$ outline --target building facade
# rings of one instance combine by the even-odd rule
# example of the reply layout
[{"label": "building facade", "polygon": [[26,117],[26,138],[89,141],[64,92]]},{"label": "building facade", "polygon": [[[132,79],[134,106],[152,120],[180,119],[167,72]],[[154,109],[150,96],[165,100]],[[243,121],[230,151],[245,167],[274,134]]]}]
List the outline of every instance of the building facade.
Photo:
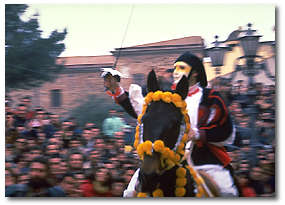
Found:
[{"label": "building facade", "polygon": [[[212,66],[205,53],[205,47],[203,39],[199,36],[192,36],[182,38],[134,46],[131,47],[117,48],[113,51],[111,51],[112,55],[98,56],[86,56],[58,57],[57,62],[65,65],[65,69],[55,81],[51,83],[46,83],[41,87],[30,90],[24,90],[14,91],[9,94],[15,103],[22,97],[27,95],[31,96],[33,105],[43,107],[50,112],[60,114],[67,117],[71,110],[79,105],[90,95],[105,95],[103,84],[103,80],[100,76],[101,72],[101,68],[113,68],[115,63],[115,68],[127,76],[127,78],[122,79],[121,84],[127,91],[131,83],[143,84],[149,71],[155,70],[158,76],[162,75],[168,69],[173,67],[173,64],[177,57],[187,50],[204,59],[204,65],[206,70],[208,81],[211,81],[217,77],[215,70]],[[232,51],[226,54],[224,65],[221,69],[220,77],[226,75],[234,70],[234,60],[242,55],[241,49],[231,34],[226,42],[232,47]],[[269,44],[261,44],[259,51],[268,61],[271,73],[273,70],[275,75],[275,53]]]}]

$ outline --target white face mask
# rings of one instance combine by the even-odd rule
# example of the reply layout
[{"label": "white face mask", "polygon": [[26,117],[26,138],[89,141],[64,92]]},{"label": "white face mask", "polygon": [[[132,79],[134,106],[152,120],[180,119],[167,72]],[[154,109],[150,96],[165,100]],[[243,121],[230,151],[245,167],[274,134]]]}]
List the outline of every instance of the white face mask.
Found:
[{"label": "white face mask", "polygon": [[180,81],[184,74],[187,78],[192,69],[193,68],[184,62],[180,61],[178,63],[177,61],[174,65],[175,70],[174,70],[173,74],[174,84],[176,84]]}]

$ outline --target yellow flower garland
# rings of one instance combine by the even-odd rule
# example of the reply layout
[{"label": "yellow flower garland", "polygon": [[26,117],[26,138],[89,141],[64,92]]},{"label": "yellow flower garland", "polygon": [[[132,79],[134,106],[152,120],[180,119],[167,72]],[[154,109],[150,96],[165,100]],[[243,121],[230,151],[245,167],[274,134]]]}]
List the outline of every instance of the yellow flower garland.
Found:
[{"label": "yellow flower garland", "polygon": [[155,189],[157,190],[153,191],[152,195],[154,196],[152,197],[163,197],[164,195],[163,196],[163,191],[160,189]]},{"label": "yellow flower garland", "polygon": [[[140,159],[143,160],[144,154],[151,155],[153,151],[161,153],[161,159],[162,167],[169,169],[175,166],[180,164],[181,156],[184,156],[184,150],[185,144],[188,139],[188,133],[190,129],[190,121],[186,107],[188,107],[186,103],[179,94],[175,93],[167,92],[157,91],[155,92],[149,92],[145,98],[145,102],[143,106],[142,113],[138,117],[138,124],[136,128],[136,132],[135,137],[134,146]],[[176,107],[180,108],[182,114],[184,118],[185,124],[185,131],[180,143],[177,147],[175,152],[169,148],[165,146],[163,140],[157,140],[153,143],[148,140],[140,144],[139,143],[139,131],[141,123],[142,116],[145,114],[148,104],[154,101],[158,101],[161,100],[167,103],[173,103]],[[177,178],[176,183],[175,195],[182,198],[186,193],[186,189],[183,187],[187,184],[186,175],[186,171],[183,167],[179,167],[176,171]],[[151,194],[155,197],[163,197],[163,192],[161,189],[157,189]],[[140,192],[136,195],[139,197],[146,197],[147,193]]]},{"label": "yellow flower garland", "polygon": [[205,191],[202,185],[206,183],[205,182],[203,178],[197,175],[197,173],[194,168],[188,165],[187,167],[190,172],[190,173],[193,177],[195,182],[196,182],[198,192],[196,194],[197,197],[203,197],[203,196],[207,197],[208,195]]}]

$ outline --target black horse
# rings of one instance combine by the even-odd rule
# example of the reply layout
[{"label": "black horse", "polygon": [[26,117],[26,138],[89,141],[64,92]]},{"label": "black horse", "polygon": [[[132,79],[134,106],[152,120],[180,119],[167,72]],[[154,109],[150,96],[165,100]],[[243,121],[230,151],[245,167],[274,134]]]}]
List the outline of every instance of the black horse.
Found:
[{"label": "black horse", "polygon": [[[141,120],[143,125],[143,142],[150,140],[153,144],[156,140],[160,140],[164,142],[165,147],[172,149],[174,148],[179,136],[181,124],[183,123],[183,115],[178,107],[177,107],[172,103],[167,103],[161,100],[159,101],[154,101],[149,104]],[[139,182],[138,191],[145,193],[149,196],[153,196],[154,191],[159,188],[163,192],[163,196],[168,197],[173,197],[177,196],[176,192],[177,182],[177,168],[181,167],[185,167],[185,164],[177,164],[169,169],[165,169],[161,164],[161,153],[153,151],[152,155],[144,154],[141,167],[139,174]],[[183,101],[185,99],[188,93],[188,81],[186,77],[183,77],[177,85],[174,92],[180,95]],[[184,188],[187,191],[182,195],[188,197],[195,196],[194,189],[194,181],[188,169],[186,169],[186,177],[187,182]],[[148,76],[147,83],[148,92],[155,92],[160,90],[156,75],[154,71],[151,71]]]}]

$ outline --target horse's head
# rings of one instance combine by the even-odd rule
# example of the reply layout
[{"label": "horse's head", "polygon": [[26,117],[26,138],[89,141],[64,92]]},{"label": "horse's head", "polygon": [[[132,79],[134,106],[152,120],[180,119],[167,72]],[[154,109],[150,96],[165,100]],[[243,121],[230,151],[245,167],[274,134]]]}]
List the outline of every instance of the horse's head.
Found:
[{"label": "horse's head", "polygon": [[[183,77],[176,86],[176,90],[172,93],[159,91],[160,90],[156,75],[154,71],[151,71],[148,76],[147,85],[148,91],[148,95],[145,97],[148,98],[149,94],[152,95],[152,99],[148,104],[148,99],[145,99],[145,110],[142,115],[140,120],[143,125],[143,141],[151,145],[144,144],[144,147],[139,149],[138,152],[142,150],[146,151],[146,146],[155,146],[157,147],[162,146],[167,149],[171,151],[175,146],[178,140],[180,131],[180,126],[183,121],[184,117],[181,106],[186,112],[186,104],[184,101],[187,95],[188,91],[188,81],[186,77]],[[158,151],[150,147],[152,149],[151,153],[143,153],[144,157],[143,156],[142,171],[146,174],[151,174],[158,173],[164,168],[161,164],[162,159],[161,157],[163,150]],[[161,95],[157,98],[160,100],[155,99],[155,95]],[[170,154],[175,156],[176,152]],[[179,103],[175,101],[176,97]],[[181,103],[179,108],[177,105]],[[163,149],[161,148],[155,148],[158,149]]]}]

